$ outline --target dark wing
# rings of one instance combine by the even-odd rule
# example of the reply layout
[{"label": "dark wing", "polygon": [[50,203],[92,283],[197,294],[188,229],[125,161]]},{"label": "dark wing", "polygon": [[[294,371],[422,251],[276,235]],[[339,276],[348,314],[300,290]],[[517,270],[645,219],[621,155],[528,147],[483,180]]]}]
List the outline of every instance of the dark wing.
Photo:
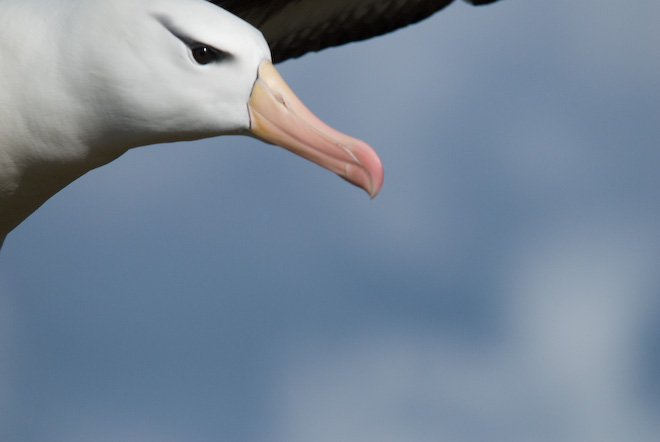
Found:
[{"label": "dark wing", "polygon": [[[300,56],[311,51],[317,51],[329,47],[366,39],[383,34],[419,21],[429,16],[450,4],[454,0],[208,0],[242,18],[261,30],[269,44],[275,63]],[[475,5],[487,4],[498,0],[464,0]]]}]

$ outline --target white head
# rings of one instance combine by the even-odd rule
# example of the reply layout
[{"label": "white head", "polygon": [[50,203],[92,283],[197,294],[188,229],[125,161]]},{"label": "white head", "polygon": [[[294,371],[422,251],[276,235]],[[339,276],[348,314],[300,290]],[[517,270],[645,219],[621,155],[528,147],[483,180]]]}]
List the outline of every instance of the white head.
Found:
[{"label": "white head", "polygon": [[[70,61],[70,65],[82,66],[82,70],[73,76],[71,86],[83,103],[89,117],[89,109],[95,109],[96,125],[109,126],[105,132],[138,137],[130,143],[139,145],[165,141],[187,140],[249,130],[248,101],[261,63],[270,60],[270,51],[261,33],[249,24],[213,4],[200,0],[101,0],[107,16],[95,14],[76,35],[69,36],[69,40],[81,43],[70,55],[76,59]],[[96,22],[91,37],[89,22]]]}]

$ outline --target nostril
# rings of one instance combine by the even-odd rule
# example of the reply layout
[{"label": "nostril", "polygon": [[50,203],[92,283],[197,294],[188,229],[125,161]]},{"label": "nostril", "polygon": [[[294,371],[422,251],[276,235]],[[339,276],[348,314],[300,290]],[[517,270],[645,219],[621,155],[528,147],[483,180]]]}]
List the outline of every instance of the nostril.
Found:
[{"label": "nostril", "polygon": [[281,93],[278,93],[274,94],[276,100],[281,104],[286,107],[288,107],[287,104],[287,103],[284,97]]}]

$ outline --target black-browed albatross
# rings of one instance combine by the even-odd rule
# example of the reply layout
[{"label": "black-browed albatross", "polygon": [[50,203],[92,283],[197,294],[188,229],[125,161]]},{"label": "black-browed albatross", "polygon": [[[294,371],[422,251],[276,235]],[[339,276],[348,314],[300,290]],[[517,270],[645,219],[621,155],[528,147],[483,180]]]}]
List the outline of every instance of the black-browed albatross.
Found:
[{"label": "black-browed albatross", "polygon": [[[347,42],[369,38],[421,20],[448,5],[452,0],[177,0],[0,0],[0,245],[8,233],[58,191],[88,171],[112,161],[133,147],[157,143],[197,139],[228,134],[246,134],[285,148],[324,167],[375,196],[382,186],[383,170],[377,154],[363,142],[333,130],[315,117],[291,92],[271,63]],[[465,0],[476,5],[490,3],[497,0]]]}]

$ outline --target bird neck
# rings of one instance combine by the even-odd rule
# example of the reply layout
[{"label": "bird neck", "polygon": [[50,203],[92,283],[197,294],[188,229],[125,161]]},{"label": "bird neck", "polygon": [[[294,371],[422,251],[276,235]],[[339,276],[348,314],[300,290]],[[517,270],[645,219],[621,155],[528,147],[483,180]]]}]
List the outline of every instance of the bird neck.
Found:
[{"label": "bird neck", "polygon": [[[13,143],[9,144],[0,139],[0,247],[5,236],[56,193],[87,172],[111,161],[123,154],[128,149],[116,149],[100,154],[89,155],[90,150],[88,146],[69,146],[69,155],[47,155],[48,151],[55,150],[46,145],[37,146],[29,146]],[[56,147],[62,152],[62,145]]]}]

